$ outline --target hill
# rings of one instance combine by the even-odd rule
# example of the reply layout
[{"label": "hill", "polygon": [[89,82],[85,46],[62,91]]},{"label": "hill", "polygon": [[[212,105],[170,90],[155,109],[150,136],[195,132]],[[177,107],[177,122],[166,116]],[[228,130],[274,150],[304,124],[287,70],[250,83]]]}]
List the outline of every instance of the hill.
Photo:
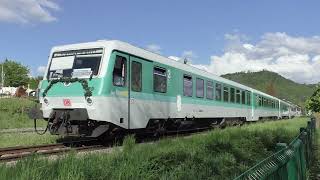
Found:
[{"label": "hill", "polygon": [[264,70],[259,72],[241,72],[229,74],[222,75],[221,77],[243,84],[271,95],[277,97],[281,99],[286,99],[290,101],[303,107],[305,106],[305,102],[307,98],[311,96],[316,89],[316,84],[300,84],[288,79],[287,79],[276,73]]}]

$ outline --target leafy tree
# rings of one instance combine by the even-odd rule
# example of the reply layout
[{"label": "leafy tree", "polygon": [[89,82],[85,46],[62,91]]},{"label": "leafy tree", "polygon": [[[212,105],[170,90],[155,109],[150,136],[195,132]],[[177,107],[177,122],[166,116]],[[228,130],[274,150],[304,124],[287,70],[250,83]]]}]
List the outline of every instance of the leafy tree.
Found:
[{"label": "leafy tree", "polygon": [[29,84],[31,89],[35,89],[39,87],[38,86],[39,82],[44,78],[41,76],[37,76],[39,77],[31,77],[29,80]]},{"label": "leafy tree", "polygon": [[[241,72],[230,74],[222,75],[222,77],[235,81],[266,93],[271,94],[275,93],[274,97],[275,96],[281,99],[287,99],[300,106],[304,109],[305,105],[306,99],[311,96],[316,89],[317,89],[315,84],[300,84],[293,81],[285,78],[276,73],[265,70],[258,72]],[[272,86],[270,83],[271,80]]]},{"label": "leafy tree", "polygon": [[312,95],[309,99],[307,99],[306,103],[306,107],[307,109],[312,111],[315,112],[320,112],[320,86]]},{"label": "leafy tree", "polygon": [[277,94],[274,86],[274,82],[272,81],[270,81],[267,86],[266,89],[266,93],[272,96],[275,96],[276,98]]},{"label": "leafy tree", "polygon": [[[25,66],[20,63],[16,62],[12,60],[8,60],[6,59],[2,64],[4,68],[5,77],[5,81],[4,86],[8,86],[17,87],[23,85],[27,85],[29,81],[29,76],[28,78],[29,72],[29,71],[28,67]],[[1,78],[1,72],[0,74],[0,80]]]}]

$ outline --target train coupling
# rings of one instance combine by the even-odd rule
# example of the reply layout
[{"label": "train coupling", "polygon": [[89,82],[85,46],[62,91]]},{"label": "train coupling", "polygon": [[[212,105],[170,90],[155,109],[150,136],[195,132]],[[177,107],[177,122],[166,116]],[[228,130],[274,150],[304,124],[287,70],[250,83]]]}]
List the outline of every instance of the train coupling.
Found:
[{"label": "train coupling", "polygon": [[109,129],[109,125],[105,122],[101,121],[97,121],[89,119],[88,114],[86,109],[79,108],[77,109],[57,109],[52,112],[49,119],[49,130],[51,134],[66,136],[90,137],[98,137]]}]

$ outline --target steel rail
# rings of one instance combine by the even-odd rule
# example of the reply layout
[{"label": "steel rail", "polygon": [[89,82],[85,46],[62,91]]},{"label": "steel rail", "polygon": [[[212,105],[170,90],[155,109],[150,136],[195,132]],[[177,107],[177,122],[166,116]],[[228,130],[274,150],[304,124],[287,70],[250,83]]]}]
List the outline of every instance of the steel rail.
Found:
[{"label": "steel rail", "polygon": [[[97,145],[93,143],[95,145],[87,145],[79,144],[82,146],[76,146],[74,147],[70,146],[66,146],[66,143],[57,143],[55,144],[40,145],[32,146],[20,146],[14,147],[0,148],[0,162],[14,161],[17,160],[33,155],[52,155],[59,154],[71,151],[74,151],[79,152],[77,151],[92,150],[108,148],[101,145]],[[75,142],[66,142],[69,143],[82,143],[78,141],[77,141]],[[85,143],[89,143],[89,141],[84,141]],[[91,141],[94,142],[96,141]]]}]

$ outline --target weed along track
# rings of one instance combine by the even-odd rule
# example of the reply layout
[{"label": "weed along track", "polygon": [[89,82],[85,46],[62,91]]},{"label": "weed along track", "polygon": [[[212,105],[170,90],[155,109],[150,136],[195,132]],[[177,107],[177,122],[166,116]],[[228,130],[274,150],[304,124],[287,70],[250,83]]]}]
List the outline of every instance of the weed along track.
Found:
[{"label": "weed along track", "polygon": [[101,149],[108,148],[101,145],[98,145],[94,143],[88,143],[88,140],[84,143],[76,142],[78,146],[67,146],[71,144],[66,145],[66,143],[61,143],[44,145],[30,146],[23,146],[15,147],[1,148],[0,151],[0,162],[2,162],[15,161],[35,154],[38,155],[53,155],[60,154],[72,151],[87,151]]},{"label": "weed along track", "polygon": [[[118,141],[109,140],[107,141],[103,141],[96,139],[83,139],[79,140],[71,139],[65,139],[57,143],[44,145],[26,146],[20,146],[12,147],[0,148],[0,162],[16,161],[17,160],[28,157],[32,155],[54,155],[61,154],[72,151],[78,152],[79,151],[83,151],[102,150],[107,148],[111,149],[114,147],[120,146],[120,148],[125,135],[118,137]],[[196,129],[176,132],[178,131],[167,132],[164,134],[157,136],[156,137],[146,133],[138,134],[134,134],[136,143],[153,143],[163,139],[187,138],[194,136],[192,135],[201,134],[205,134],[214,129],[206,128],[200,128]],[[225,127],[229,128],[230,126]]]},{"label": "weed along track", "polygon": [[45,155],[31,156],[22,160],[0,163],[0,173],[3,179],[39,179],[63,179],[69,175],[79,175],[79,179],[119,179],[120,176],[123,179],[155,179],[188,179],[206,179],[211,176],[214,179],[231,179],[246,171],[252,166],[275,152],[274,144],[278,142],[289,143],[296,135],[300,127],[304,127],[307,122],[305,118],[299,118],[291,120],[273,121],[251,124],[240,127],[231,127],[200,133],[196,133],[189,136],[179,136],[173,135],[168,138],[165,136],[158,141],[151,141],[137,144],[139,138],[131,136],[126,137],[121,144],[123,146],[116,146],[119,144],[112,144],[110,148],[100,149],[103,147],[97,147],[95,151],[93,147],[87,151],[71,153],[61,153],[63,156],[57,155],[47,156]]},{"label": "weed along track", "polygon": [[[10,162],[19,160],[28,157],[32,155],[45,155],[49,156],[52,155],[56,155],[66,153],[72,151],[78,152],[83,151],[93,151],[100,150],[111,149],[115,147],[123,148],[119,144],[111,141],[102,143],[94,138],[93,140],[69,141],[61,143],[49,144],[45,145],[27,146],[8,147],[4,148],[0,148],[0,162]],[[167,138],[190,137],[194,135],[207,132],[207,129],[196,129],[198,130],[181,132],[179,134],[175,133],[168,133],[160,137],[156,138],[148,136],[141,137],[137,137],[137,143],[152,143],[158,141],[158,140]],[[121,142],[122,140],[118,141]]]}]

